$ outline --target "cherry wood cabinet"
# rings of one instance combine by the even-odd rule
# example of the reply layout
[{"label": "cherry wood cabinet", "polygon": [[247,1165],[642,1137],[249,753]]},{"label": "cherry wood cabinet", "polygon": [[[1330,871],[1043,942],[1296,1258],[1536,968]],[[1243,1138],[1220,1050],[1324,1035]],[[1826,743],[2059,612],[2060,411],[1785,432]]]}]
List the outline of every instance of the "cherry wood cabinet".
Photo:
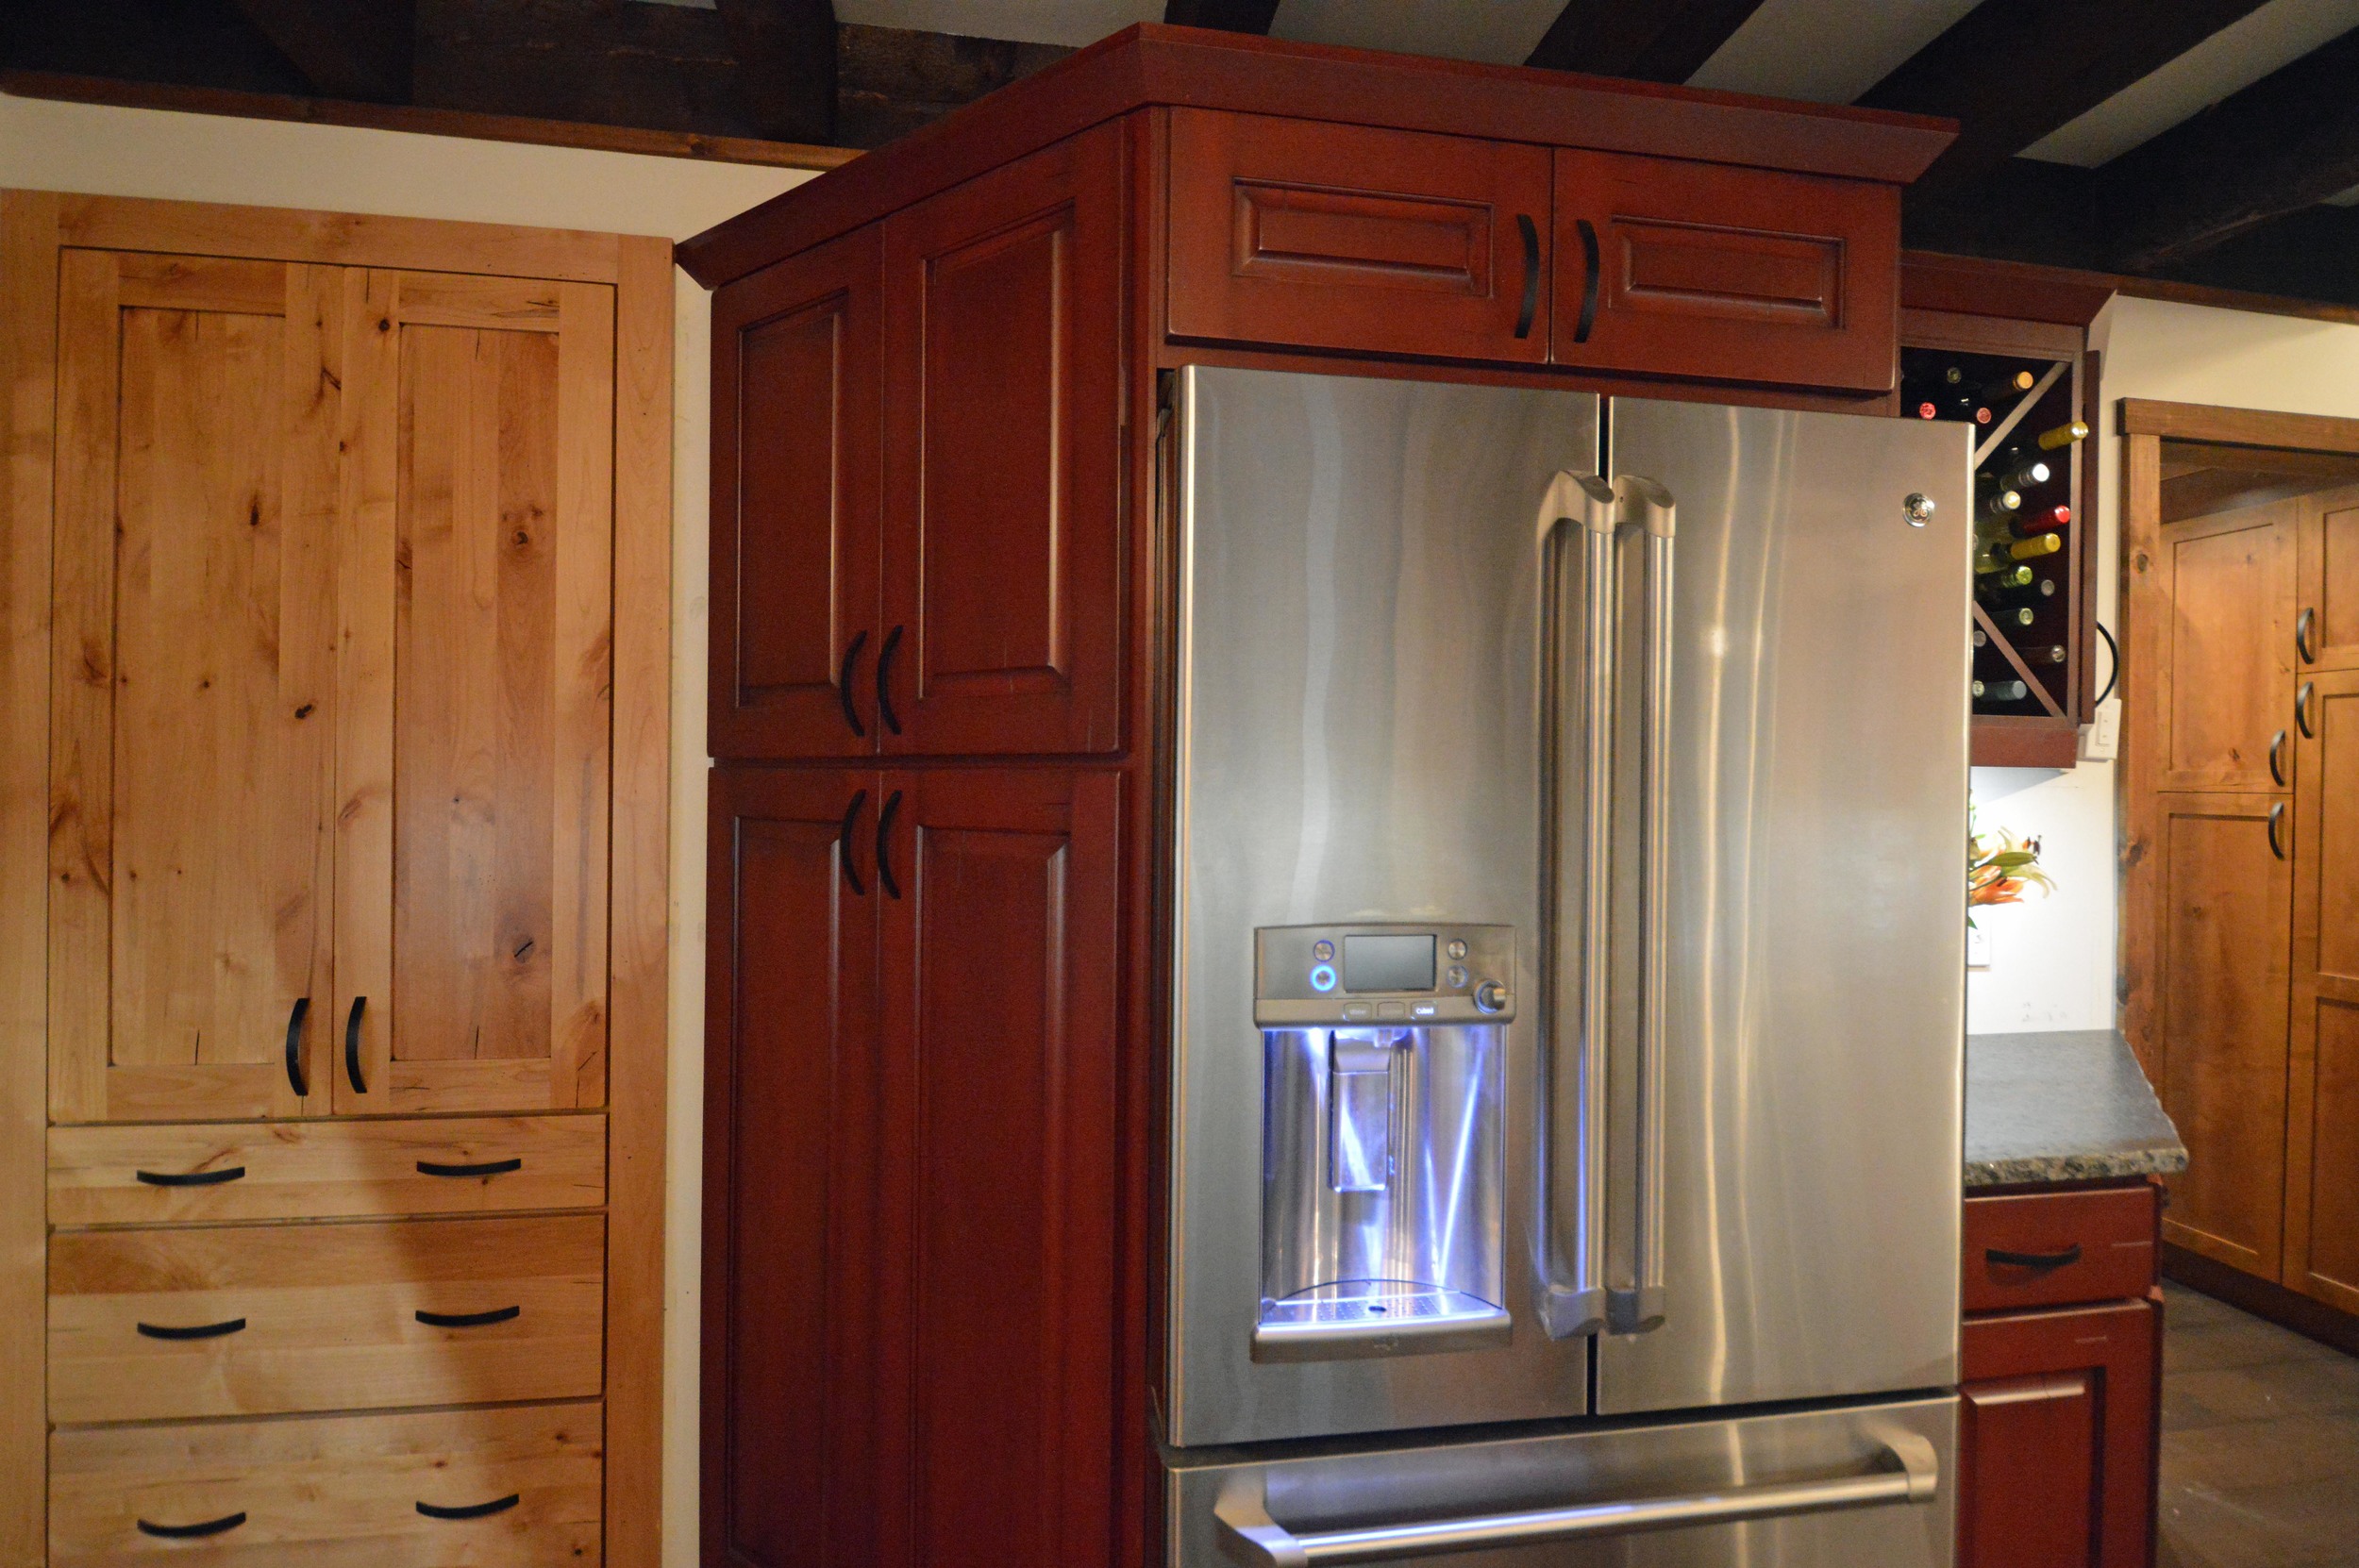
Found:
[{"label": "cherry wood cabinet", "polygon": [[774,772],[721,768],[713,776],[705,1273],[705,1560],[752,1564],[944,1564],[1103,1560],[1112,1548],[1116,1376],[1115,914],[1121,783],[1116,774],[1019,770]]},{"label": "cherry wood cabinet", "polygon": [[1958,1511],[1960,1568],[2143,1568],[2150,1562],[2156,1493],[2162,1303],[2156,1292],[2158,1187],[2143,1182],[1976,1194],[1966,1199]]}]

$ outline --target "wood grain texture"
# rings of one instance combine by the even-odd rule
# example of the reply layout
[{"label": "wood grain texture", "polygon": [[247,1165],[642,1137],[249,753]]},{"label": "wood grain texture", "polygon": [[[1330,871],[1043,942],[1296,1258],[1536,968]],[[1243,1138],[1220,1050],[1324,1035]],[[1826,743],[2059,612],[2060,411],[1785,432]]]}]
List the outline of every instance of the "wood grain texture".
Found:
[{"label": "wood grain texture", "polygon": [[[70,1424],[595,1396],[602,1386],[604,1217],[594,1214],[509,1219],[431,1220],[344,1225],[60,1232],[51,1239],[48,1328],[51,1420]],[[243,1319],[245,1328],[210,1339],[176,1341],[139,1334],[136,1324],[192,1327]],[[416,1321],[415,1312],[475,1314],[516,1306],[518,1316],[480,1326],[439,1327]]]},{"label": "wood grain texture", "polygon": [[2148,675],[2164,659],[2171,630],[2169,595],[2160,591],[2154,573],[2161,525],[2161,440],[2153,434],[2124,434],[2120,460],[2117,634],[2123,660],[2118,691],[2124,704],[2120,758],[2123,822],[2119,852],[2121,912],[2116,984],[2120,1026],[2150,1081],[2161,1073],[2160,995],[2155,984],[2162,949],[2161,864],[2155,858],[2159,706]]},{"label": "wood grain texture", "polygon": [[[2142,1296],[2157,1276],[2156,1234],[2159,1189],[2143,1184],[2128,1187],[1970,1197],[1965,1203],[1964,1309],[1968,1312],[2025,1309]],[[2052,1265],[2027,1265],[1992,1257],[1993,1252],[2068,1257],[2070,1260]]]},{"label": "wood grain texture", "polygon": [[2118,401],[2118,428],[2124,436],[2149,435],[2224,444],[2281,447],[2317,452],[2359,453],[2359,419],[2125,398]]},{"label": "wood grain texture", "polygon": [[2306,658],[2296,650],[2304,669],[2359,669],[2359,489],[2347,489],[2306,497],[2300,502],[2297,577],[2297,613],[2307,609],[2311,616]]},{"label": "wood grain texture", "polygon": [[[593,1114],[534,1117],[250,1123],[56,1127],[48,1134],[48,1221],[59,1226],[408,1216],[598,1207],[607,1199],[607,1119]],[[419,1163],[461,1166],[519,1159],[519,1169],[465,1178],[421,1172]],[[140,1173],[168,1176],[231,1172],[244,1174],[219,1185],[174,1186],[141,1180]]]},{"label": "wood grain texture", "polygon": [[2283,1282],[2347,1312],[2359,1312],[2359,671],[2343,670],[2304,676],[2314,687],[2308,706],[2312,732],[2298,742],[2297,784],[2291,838],[2295,845],[2285,1243]]},{"label": "wood grain texture", "polygon": [[66,244],[99,248],[355,266],[428,270],[611,284],[616,275],[617,237],[596,233],[447,221],[72,194],[60,199],[60,225]]},{"label": "wood grain texture", "polygon": [[2281,788],[2269,773],[2271,739],[2287,724],[2294,659],[2296,507],[2289,500],[2184,521],[2163,520],[2156,547],[2131,569],[2152,578],[2152,592],[2168,597],[2169,623],[2143,690],[2155,706],[2151,731],[2156,751],[2153,787],[2167,790],[2269,791]]},{"label": "wood grain texture", "polygon": [[[612,754],[606,1093],[610,1115],[607,1294],[607,1555],[624,1568],[653,1568],[661,1559],[666,1142],[669,1041],[672,539],[674,273],[668,242],[627,238],[621,242],[614,325]],[[584,1073],[577,1073],[577,1100],[593,1097]]]},{"label": "wood grain texture", "polygon": [[[559,1562],[594,1567],[600,1560],[601,1410],[594,1402],[492,1410],[65,1430],[51,1440],[55,1507],[50,1568],[118,1568],[184,1558],[225,1568],[272,1568],[293,1561],[327,1568],[542,1568]],[[161,1541],[138,1531],[137,1522],[189,1525],[243,1512],[244,1524],[199,1544]],[[486,1503],[514,1493],[515,1507],[478,1521],[437,1520],[418,1513],[418,1502],[447,1508]]]},{"label": "wood grain texture", "polygon": [[0,1568],[42,1568],[45,1540],[45,1353],[39,1334],[28,1331],[45,1312],[45,1229],[33,1184],[47,1115],[46,1032],[50,597],[58,335],[57,196],[49,192],[0,192],[0,1385],[11,1393],[0,1405]]},{"label": "wood grain texture", "polygon": [[1123,536],[1121,483],[1124,162],[1120,126],[1102,126],[896,215],[884,225],[884,642],[875,652],[894,717],[879,741],[884,752],[941,755],[1102,753],[1120,749]]}]

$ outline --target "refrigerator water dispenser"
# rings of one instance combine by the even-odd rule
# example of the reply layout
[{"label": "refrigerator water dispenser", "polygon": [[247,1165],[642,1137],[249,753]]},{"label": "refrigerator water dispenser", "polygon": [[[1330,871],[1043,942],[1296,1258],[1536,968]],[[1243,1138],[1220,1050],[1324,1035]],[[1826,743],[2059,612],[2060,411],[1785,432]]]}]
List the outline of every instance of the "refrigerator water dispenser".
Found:
[{"label": "refrigerator water dispenser", "polygon": [[1514,932],[1507,926],[1272,927],[1256,932],[1256,1006],[1264,1059],[1262,1302],[1253,1336],[1255,1359],[1303,1359],[1453,1349],[1506,1338],[1511,1319],[1502,1304],[1505,1026],[1514,1019]]}]

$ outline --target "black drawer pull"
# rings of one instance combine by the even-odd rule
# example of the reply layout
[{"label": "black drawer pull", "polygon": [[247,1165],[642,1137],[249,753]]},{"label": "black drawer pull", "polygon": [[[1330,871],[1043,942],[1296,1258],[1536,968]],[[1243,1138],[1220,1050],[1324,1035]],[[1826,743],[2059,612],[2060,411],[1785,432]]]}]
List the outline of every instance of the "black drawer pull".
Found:
[{"label": "black drawer pull", "polygon": [[1985,1257],[1989,1263],[2035,1269],[2053,1269],[2071,1265],[2080,1261],[2083,1254],[2080,1244],[2075,1243],[2059,1252],[2048,1253],[2031,1253],[1994,1248],[1985,1249]]},{"label": "black drawer pull", "polygon": [[368,1093],[361,1068],[360,1031],[366,1002],[365,995],[355,996],[348,1013],[345,1034],[344,1052],[347,1076],[355,1093]]},{"label": "black drawer pull", "polygon": [[441,1506],[420,1501],[415,1504],[417,1512],[430,1518],[444,1520],[468,1520],[497,1514],[517,1506],[520,1501],[520,1493],[510,1493],[506,1496],[479,1504],[455,1507]]},{"label": "black drawer pull", "polygon": [[302,1059],[301,1042],[310,1001],[309,995],[296,998],[292,1007],[284,1043],[284,1067],[292,1091],[299,1098],[308,1097],[308,1079]]},{"label": "black drawer pull", "polygon": [[521,1314],[521,1306],[510,1306],[477,1313],[447,1314],[420,1309],[414,1312],[415,1320],[427,1326],[450,1328],[484,1326],[513,1320]]},{"label": "black drawer pull", "polygon": [[242,1317],[214,1324],[188,1326],[158,1326],[142,1322],[136,1324],[137,1332],[142,1336],[167,1341],[194,1341],[226,1336],[243,1330],[247,1326],[247,1320]]},{"label": "black drawer pull", "polygon": [[464,1178],[486,1176],[514,1172],[521,1169],[523,1162],[520,1157],[504,1159],[466,1164],[449,1164],[425,1160],[416,1161],[416,1169],[420,1174],[440,1177]]},{"label": "black drawer pull", "polygon": [[157,1187],[176,1188],[215,1186],[241,1179],[247,1174],[245,1166],[238,1166],[205,1172],[184,1173],[159,1173],[142,1170],[135,1170],[135,1178],[141,1183]]},{"label": "black drawer pull", "polygon": [[245,1524],[248,1516],[243,1510],[218,1518],[191,1525],[160,1525],[142,1519],[135,1520],[137,1528],[143,1534],[157,1538],[179,1540],[204,1538],[223,1533]]}]

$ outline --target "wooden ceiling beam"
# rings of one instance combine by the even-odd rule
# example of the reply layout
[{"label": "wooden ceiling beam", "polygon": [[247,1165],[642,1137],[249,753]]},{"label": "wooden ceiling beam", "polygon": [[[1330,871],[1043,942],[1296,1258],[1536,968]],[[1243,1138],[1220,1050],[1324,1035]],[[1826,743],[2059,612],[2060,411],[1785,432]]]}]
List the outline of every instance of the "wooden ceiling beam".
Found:
[{"label": "wooden ceiling beam", "polygon": [[355,3],[351,0],[233,0],[237,9],[281,52],[321,97],[362,102],[402,103],[411,92],[415,22],[415,0],[380,0],[376,3]]},{"label": "wooden ceiling beam", "polygon": [[1279,0],[1167,0],[1163,21],[1170,25],[1195,26],[1232,32],[1266,35],[1270,30]]},{"label": "wooden ceiling beam", "polygon": [[2097,173],[2100,209],[2116,242],[2113,264],[2129,271],[2150,271],[2181,263],[2274,220],[2290,216],[2359,184],[2359,29],[2353,29],[2107,164]]},{"label": "wooden ceiling beam", "polygon": [[767,139],[794,142],[828,143],[834,140],[837,104],[837,26],[831,0],[717,0],[717,8],[737,64],[739,81],[760,133]]},{"label": "wooden ceiling beam", "polygon": [[2130,8],[2114,0],[1984,0],[1858,99],[1859,106],[1953,117],[1963,123],[1959,139],[1925,175],[1925,184],[1950,189],[1969,187],[2003,165],[2005,160],[2258,8],[2265,0],[2150,0]]},{"label": "wooden ceiling beam", "polygon": [[1637,5],[1628,0],[1569,0],[1526,62],[1531,66],[1668,83],[1684,83],[1749,19],[1764,0],[1662,0]]}]

